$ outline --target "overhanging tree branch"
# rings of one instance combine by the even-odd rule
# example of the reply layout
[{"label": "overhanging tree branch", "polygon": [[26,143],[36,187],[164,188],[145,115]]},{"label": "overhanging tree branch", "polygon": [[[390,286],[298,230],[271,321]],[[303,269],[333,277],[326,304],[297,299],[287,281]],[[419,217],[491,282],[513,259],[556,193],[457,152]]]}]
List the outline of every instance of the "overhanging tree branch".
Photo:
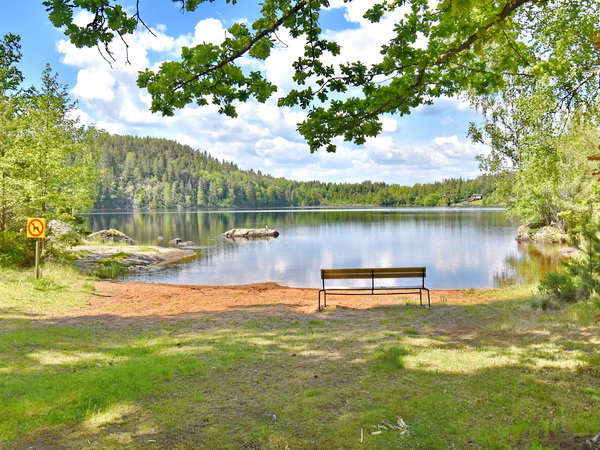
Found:
[{"label": "overhanging tree branch", "polygon": [[295,15],[305,7],[309,5],[309,0],[300,0],[295,6],[271,25],[257,34],[241,49],[235,52],[217,64],[208,68],[181,82],[176,84],[172,90],[176,91],[184,88],[188,85],[199,79],[208,75],[213,72],[218,71],[229,64],[240,58],[250,51],[260,40],[274,33],[286,21]]}]

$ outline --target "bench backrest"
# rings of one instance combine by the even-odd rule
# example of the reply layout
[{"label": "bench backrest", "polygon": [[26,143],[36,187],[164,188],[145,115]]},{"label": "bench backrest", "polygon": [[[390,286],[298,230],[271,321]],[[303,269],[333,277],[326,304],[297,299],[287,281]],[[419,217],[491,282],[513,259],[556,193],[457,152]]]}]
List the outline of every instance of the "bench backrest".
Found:
[{"label": "bench backrest", "polygon": [[321,269],[321,277],[323,280],[328,279],[336,279],[387,278],[425,278],[426,274],[426,267],[404,267],[402,268],[365,268],[343,269]]}]

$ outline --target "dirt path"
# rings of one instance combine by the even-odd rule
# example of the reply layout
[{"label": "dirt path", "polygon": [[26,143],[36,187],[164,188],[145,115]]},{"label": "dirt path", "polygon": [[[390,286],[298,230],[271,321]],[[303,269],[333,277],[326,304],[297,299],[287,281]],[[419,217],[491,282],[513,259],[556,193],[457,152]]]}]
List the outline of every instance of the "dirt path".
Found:
[{"label": "dirt path", "polygon": [[[264,283],[235,286],[175,285],[152,283],[108,281],[98,281],[96,285],[95,295],[86,307],[72,312],[72,316],[107,315],[125,318],[145,317],[150,318],[187,316],[212,312],[260,310],[267,311],[275,315],[291,312],[308,314],[317,312],[318,289],[291,288],[272,283]],[[343,309],[363,309],[389,305],[403,305],[407,302],[418,303],[418,295],[362,295],[358,296],[328,296],[328,310]],[[496,300],[497,290],[482,291],[464,290],[433,290],[431,294],[432,306],[443,304],[470,304]],[[482,298],[482,292],[487,294]]]}]

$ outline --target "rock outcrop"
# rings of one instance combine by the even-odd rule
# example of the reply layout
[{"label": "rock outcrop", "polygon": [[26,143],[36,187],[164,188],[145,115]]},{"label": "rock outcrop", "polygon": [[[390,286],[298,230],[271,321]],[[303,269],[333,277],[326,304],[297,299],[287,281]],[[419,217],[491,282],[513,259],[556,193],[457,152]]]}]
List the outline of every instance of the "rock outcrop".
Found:
[{"label": "rock outcrop", "polygon": [[550,226],[546,226],[539,228],[534,228],[527,225],[521,225],[518,229],[515,239],[520,242],[524,242],[531,241],[541,243],[564,243],[568,241],[568,235],[562,231],[555,227]]},{"label": "rock outcrop", "polygon": [[160,247],[156,246],[141,246],[121,245],[117,246],[87,245],[79,245],[69,249],[77,254],[75,265],[85,272],[92,272],[102,266],[113,263],[119,267],[123,273],[159,264],[177,261],[196,256],[196,252],[192,250]]},{"label": "rock outcrop", "polygon": [[88,236],[88,240],[93,241],[106,242],[110,242],[126,244],[133,244],[136,242],[131,238],[118,230],[112,229],[103,230],[93,233]]}]

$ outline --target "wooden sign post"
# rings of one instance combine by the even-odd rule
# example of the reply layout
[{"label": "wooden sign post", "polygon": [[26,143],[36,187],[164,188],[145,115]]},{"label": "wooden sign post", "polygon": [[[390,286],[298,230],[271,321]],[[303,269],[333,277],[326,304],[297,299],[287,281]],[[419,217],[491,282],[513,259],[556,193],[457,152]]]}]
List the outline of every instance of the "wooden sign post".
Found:
[{"label": "wooden sign post", "polygon": [[40,262],[41,244],[41,240],[46,237],[46,218],[31,218],[27,220],[27,237],[36,239],[35,262],[35,277],[39,279],[40,273]]}]

